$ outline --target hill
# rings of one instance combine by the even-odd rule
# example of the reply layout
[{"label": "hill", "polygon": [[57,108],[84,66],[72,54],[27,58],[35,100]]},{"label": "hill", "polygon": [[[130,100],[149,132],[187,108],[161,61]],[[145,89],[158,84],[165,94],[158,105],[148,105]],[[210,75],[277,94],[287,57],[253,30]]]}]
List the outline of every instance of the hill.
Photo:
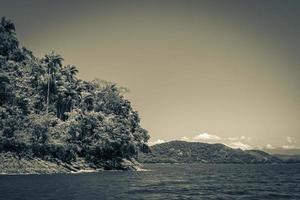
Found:
[{"label": "hill", "polygon": [[140,119],[138,113],[131,107],[131,103],[124,97],[124,89],[116,84],[100,80],[86,81],[77,78],[78,70],[74,65],[63,65],[63,58],[58,54],[52,52],[41,58],[34,56],[32,52],[24,47],[20,47],[16,35],[14,23],[3,17],[0,23],[0,150],[1,156],[0,173],[24,171],[30,173],[38,172],[39,166],[52,166],[50,171],[62,172],[89,169],[135,169],[136,164],[135,159],[139,151],[147,150],[146,142],[149,138],[148,132],[140,126]]},{"label": "hill", "polygon": [[190,163],[194,162],[205,163],[243,163],[247,164],[252,163],[281,163],[282,161],[276,157],[270,155],[262,151],[256,150],[250,150],[244,151],[240,149],[233,149],[222,144],[211,144],[196,142],[172,141],[168,142],[151,146],[151,153],[145,154],[141,154],[139,157],[139,161],[145,163]]},{"label": "hill", "polygon": [[276,155],[274,154],[281,155],[300,155],[300,149],[287,149],[279,148],[275,148],[273,149],[262,149],[266,152],[272,155]]},{"label": "hill", "polygon": [[283,162],[288,163],[300,163],[300,155],[293,155],[279,154],[275,154],[272,156],[274,156],[282,160]]}]

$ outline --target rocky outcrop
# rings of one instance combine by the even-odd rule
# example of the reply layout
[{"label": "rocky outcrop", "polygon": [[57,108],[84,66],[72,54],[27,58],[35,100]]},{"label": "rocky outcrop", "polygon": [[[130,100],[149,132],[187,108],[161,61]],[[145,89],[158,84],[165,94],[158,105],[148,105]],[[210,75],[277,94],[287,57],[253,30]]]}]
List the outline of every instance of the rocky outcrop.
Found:
[{"label": "rocky outcrop", "polygon": [[0,153],[0,174],[10,174],[8,175],[17,174],[42,174],[65,173],[70,173],[93,172],[105,170],[129,170],[136,171],[141,169],[141,165],[137,161],[133,159],[133,160],[122,159],[118,161],[113,162],[109,161],[97,165],[88,162],[81,158],[80,158],[75,162],[67,163],[57,159],[53,160],[44,160],[36,157],[32,157],[27,155],[20,156],[14,153],[10,152]]},{"label": "rocky outcrop", "polygon": [[42,174],[55,173],[68,173],[72,172],[72,168],[67,167],[66,165],[61,165],[63,164],[43,160],[38,158],[34,158],[26,156],[24,157],[20,157],[13,153],[8,152],[6,153],[1,153],[0,156],[0,174],[37,174],[44,173]]}]

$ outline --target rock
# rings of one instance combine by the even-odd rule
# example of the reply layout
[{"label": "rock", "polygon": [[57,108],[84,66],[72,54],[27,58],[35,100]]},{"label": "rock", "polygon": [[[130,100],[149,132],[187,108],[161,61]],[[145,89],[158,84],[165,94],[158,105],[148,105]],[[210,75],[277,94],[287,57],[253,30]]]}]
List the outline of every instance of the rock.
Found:
[{"label": "rock", "polygon": [[131,170],[136,171],[140,169],[141,165],[134,160],[135,161],[133,161],[126,159],[122,159],[121,164],[120,162],[122,170]]},{"label": "rock", "polygon": [[7,153],[0,153],[0,174],[38,174],[42,173],[46,174],[53,173],[67,173],[71,172],[71,170],[54,162],[46,161],[38,158],[26,157],[21,157],[21,158],[15,154],[10,152],[5,152]]},{"label": "rock", "polygon": [[104,170],[128,170],[137,171],[142,169],[142,165],[138,163],[135,159],[130,160],[128,159],[123,159],[119,158],[111,160],[105,161],[96,165],[93,163],[87,162],[84,158],[79,158],[75,161],[77,162],[67,163],[57,159],[45,160],[36,157],[32,157],[28,155],[20,157],[17,154],[9,152],[4,153],[0,153],[0,174],[41,174],[64,173],[71,173],[92,172]]}]

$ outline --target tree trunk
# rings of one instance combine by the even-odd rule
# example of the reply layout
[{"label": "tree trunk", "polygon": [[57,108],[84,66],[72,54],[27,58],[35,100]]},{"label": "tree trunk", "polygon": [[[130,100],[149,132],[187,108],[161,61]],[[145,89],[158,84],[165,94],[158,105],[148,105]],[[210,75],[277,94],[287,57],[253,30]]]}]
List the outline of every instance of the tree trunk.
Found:
[{"label": "tree trunk", "polygon": [[50,89],[50,69],[49,67],[48,76],[48,84],[47,93],[46,108],[46,114],[48,114],[49,108],[49,103]]}]

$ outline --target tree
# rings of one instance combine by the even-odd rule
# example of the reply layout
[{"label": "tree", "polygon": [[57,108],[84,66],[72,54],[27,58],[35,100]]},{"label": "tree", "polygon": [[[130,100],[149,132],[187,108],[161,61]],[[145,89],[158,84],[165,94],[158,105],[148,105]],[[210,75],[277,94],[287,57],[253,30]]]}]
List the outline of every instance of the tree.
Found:
[{"label": "tree", "polygon": [[0,55],[4,56],[8,58],[12,57],[12,56],[17,49],[18,51],[18,47],[19,43],[16,37],[15,31],[15,27],[13,23],[9,20],[4,17],[1,18],[0,27]]},{"label": "tree", "polygon": [[56,54],[52,51],[51,53],[46,55],[44,60],[47,66],[48,70],[47,88],[46,108],[46,113],[47,115],[49,111],[50,97],[50,88],[51,84],[55,84],[55,74],[58,69],[62,67],[62,63],[63,59],[60,55]]},{"label": "tree", "polygon": [[10,94],[10,90],[9,86],[10,80],[8,75],[6,74],[8,73],[2,72],[0,70],[0,106],[5,103],[5,101],[9,98]]}]

